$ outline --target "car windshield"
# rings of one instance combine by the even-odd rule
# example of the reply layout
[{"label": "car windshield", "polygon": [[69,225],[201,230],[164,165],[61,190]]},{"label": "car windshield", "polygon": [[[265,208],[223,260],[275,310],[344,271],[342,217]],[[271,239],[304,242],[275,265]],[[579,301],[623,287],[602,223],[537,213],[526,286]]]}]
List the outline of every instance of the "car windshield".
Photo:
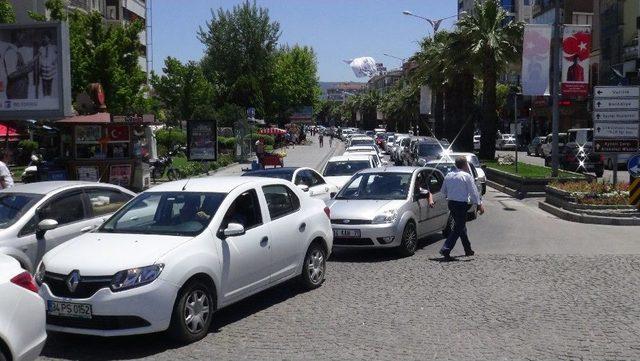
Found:
[{"label": "car windshield", "polygon": [[406,199],[408,194],[412,174],[408,173],[366,173],[355,176],[340,192],[335,199],[356,200],[395,200]]},{"label": "car windshield", "polygon": [[454,163],[441,163],[433,166],[439,170],[446,176],[451,171],[456,169],[456,167]]},{"label": "car windshield", "polygon": [[334,161],[328,162],[324,171],[323,176],[350,176],[363,169],[370,168],[370,162],[366,160],[351,160],[349,161]]},{"label": "car windshield", "polygon": [[28,210],[39,200],[44,196],[35,194],[6,193],[0,193],[0,229],[3,229],[7,228],[16,222]]},{"label": "car windshield", "polygon": [[432,157],[440,155],[442,151],[442,149],[439,144],[419,144],[418,147],[418,155],[424,157],[428,157],[426,156]]},{"label": "car windshield", "polygon": [[217,211],[226,194],[222,193],[187,192],[147,192],[140,195],[130,202],[102,225],[98,232],[113,233],[156,234],[182,236],[195,236],[205,229]]}]

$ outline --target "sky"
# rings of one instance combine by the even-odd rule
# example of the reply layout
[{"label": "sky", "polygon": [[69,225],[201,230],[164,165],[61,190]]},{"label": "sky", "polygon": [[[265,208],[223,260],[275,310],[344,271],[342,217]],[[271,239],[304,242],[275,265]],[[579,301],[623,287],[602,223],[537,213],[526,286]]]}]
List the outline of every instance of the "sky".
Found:
[{"label": "sky", "polygon": [[[386,53],[401,58],[409,58],[418,48],[417,41],[431,33],[431,27],[425,20],[401,14],[404,9],[433,20],[457,14],[457,0],[258,0],[257,5],[268,8],[271,19],[279,22],[281,26],[280,44],[312,46],[317,56],[320,81],[366,81],[366,78],[356,78],[350,68],[341,60],[370,55],[378,62],[383,62],[388,69],[399,67],[402,61],[382,55]],[[153,70],[161,73],[164,59],[169,55],[184,61],[202,59],[204,48],[197,37],[198,29],[211,19],[211,9],[230,9],[242,0],[152,0],[152,30]],[[450,28],[456,19],[444,20],[442,28]]]}]

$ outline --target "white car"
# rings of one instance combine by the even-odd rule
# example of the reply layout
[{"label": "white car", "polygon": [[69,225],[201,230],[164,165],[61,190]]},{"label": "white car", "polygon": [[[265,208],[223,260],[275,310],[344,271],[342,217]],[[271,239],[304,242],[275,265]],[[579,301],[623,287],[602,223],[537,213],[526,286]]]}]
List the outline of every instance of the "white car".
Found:
[{"label": "white car", "polygon": [[26,361],[35,360],[39,355],[47,338],[45,326],[45,304],[41,297],[37,294],[38,290],[36,283],[30,273],[22,269],[18,261],[11,257],[0,254],[0,360]]},{"label": "white car", "polygon": [[477,174],[477,180],[481,185],[481,189],[479,189],[481,195],[485,195],[486,191],[486,184],[487,180],[485,171],[481,166],[481,164],[477,156],[473,153],[455,152],[447,153],[447,156],[444,156],[441,161],[454,162],[458,156],[465,156],[468,162],[473,165]]},{"label": "white car", "polygon": [[496,146],[495,144],[496,149],[505,150],[515,150],[516,148],[516,140],[514,135],[512,134],[501,134],[496,141]]},{"label": "white car", "polygon": [[376,167],[373,156],[369,155],[356,154],[351,155],[335,156],[329,159],[324,168],[322,173],[326,181],[336,185],[338,189],[341,189],[351,178],[353,174],[363,169],[372,168]]},{"label": "white car", "polygon": [[350,138],[348,145],[349,147],[361,145],[369,145],[376,146],[375,140],[369,136],[355,135]]},{"label": "white car", "polygon": [[36,278],[41,281],[40,295],[47,301],[47,328],[52,331],[103,336],[119,336],[167,331],[173,339],[183,342],[193,342],[207,335],[215,311],[292,278],[299,278],[304,288],[313,289],[322,284],[333,241],[328,209],[323,201],[309,197],[289,181],[271,178],[247,177],[208,177],[177,181],[160,185],[140,194],[115,214],[96,231],[82,235],[47,253],[39,265]]},{"label": "white car", "polygon": [[45,252],[85,232],[89,232],[100,225],[118,209],[136,195],[132,192],[119,186],[104,183],[69,181],[51,181],[25,184],[20,184],[8,189],[0,191],[0,253],[8,255],[16,259],[25,270],[33,272]]},{"label": "white car", "polygon": [[244,173],[243,176],[278,178],[287,180],[292,182],[312,197],[326,201],[332,198],[338,192],[339,188],[333,183],[328,181],[312,168],[304,167],[282,167],[280,168],[274,168],[252,171]]}]

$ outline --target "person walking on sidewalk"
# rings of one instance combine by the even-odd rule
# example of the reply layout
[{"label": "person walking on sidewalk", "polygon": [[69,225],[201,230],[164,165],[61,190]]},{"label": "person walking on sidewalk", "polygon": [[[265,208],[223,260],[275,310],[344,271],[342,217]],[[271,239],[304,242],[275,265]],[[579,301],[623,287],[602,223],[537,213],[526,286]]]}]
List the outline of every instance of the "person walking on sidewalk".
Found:
[{"label": "person walking on sidewalk", "polygon": [[333,134],[330,134],[329,139],[329,147],[332,147],[333,138]]},{"label": "person walking on sidewalk", "polygon": [[319,139],[319,146],[322,147],[323,147],[323,142],[324,138],[322,132],[319,132],[318,141]]},{"label": "person walking on sidewalk", "polygon": [[442,192],[448,201],[448,207],[454,222],[453,228],[449,234],[440,252],[446,262],[451,260],[450,253],[454,247],[458,238],[460,238],[465,252],[466,257],[474,255],[467,233],[466,224],[466,218],[469,205],[468,200],[477,205],[480,214],[484,214],[484,207],[479,193],[468,165],[468,162],[465,156],[460,156],[455,159],[456,169],[452,170],[445,177]]}]

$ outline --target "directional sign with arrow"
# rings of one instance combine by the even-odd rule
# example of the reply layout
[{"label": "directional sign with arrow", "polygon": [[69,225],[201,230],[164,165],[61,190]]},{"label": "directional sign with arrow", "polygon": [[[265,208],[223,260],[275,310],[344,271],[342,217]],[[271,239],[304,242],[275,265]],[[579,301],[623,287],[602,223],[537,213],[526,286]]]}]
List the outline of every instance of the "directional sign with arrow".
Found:
[{"label": "directional sign with arrow", "polygon": [[616,122],[640,122],[640,113],[636,110],[617,110],[613,111],[593,111],[593,121]]},{"label": "directional sign with arrow", "polygon": [[604,87],[600,86],[598,87],[594,87],[594,97],[599,98],[611,98],[634,97],[640,97],[640,88],[633,86],[629,87],[619,86],[614,86]]},{"label": "directional sign with arrow", "polygon": [[594,109],[598,110],[615,109],[638,109],[640,104],[639,103],[639,98],[619,99],[602,98],[604,99],[594,99]]}]

